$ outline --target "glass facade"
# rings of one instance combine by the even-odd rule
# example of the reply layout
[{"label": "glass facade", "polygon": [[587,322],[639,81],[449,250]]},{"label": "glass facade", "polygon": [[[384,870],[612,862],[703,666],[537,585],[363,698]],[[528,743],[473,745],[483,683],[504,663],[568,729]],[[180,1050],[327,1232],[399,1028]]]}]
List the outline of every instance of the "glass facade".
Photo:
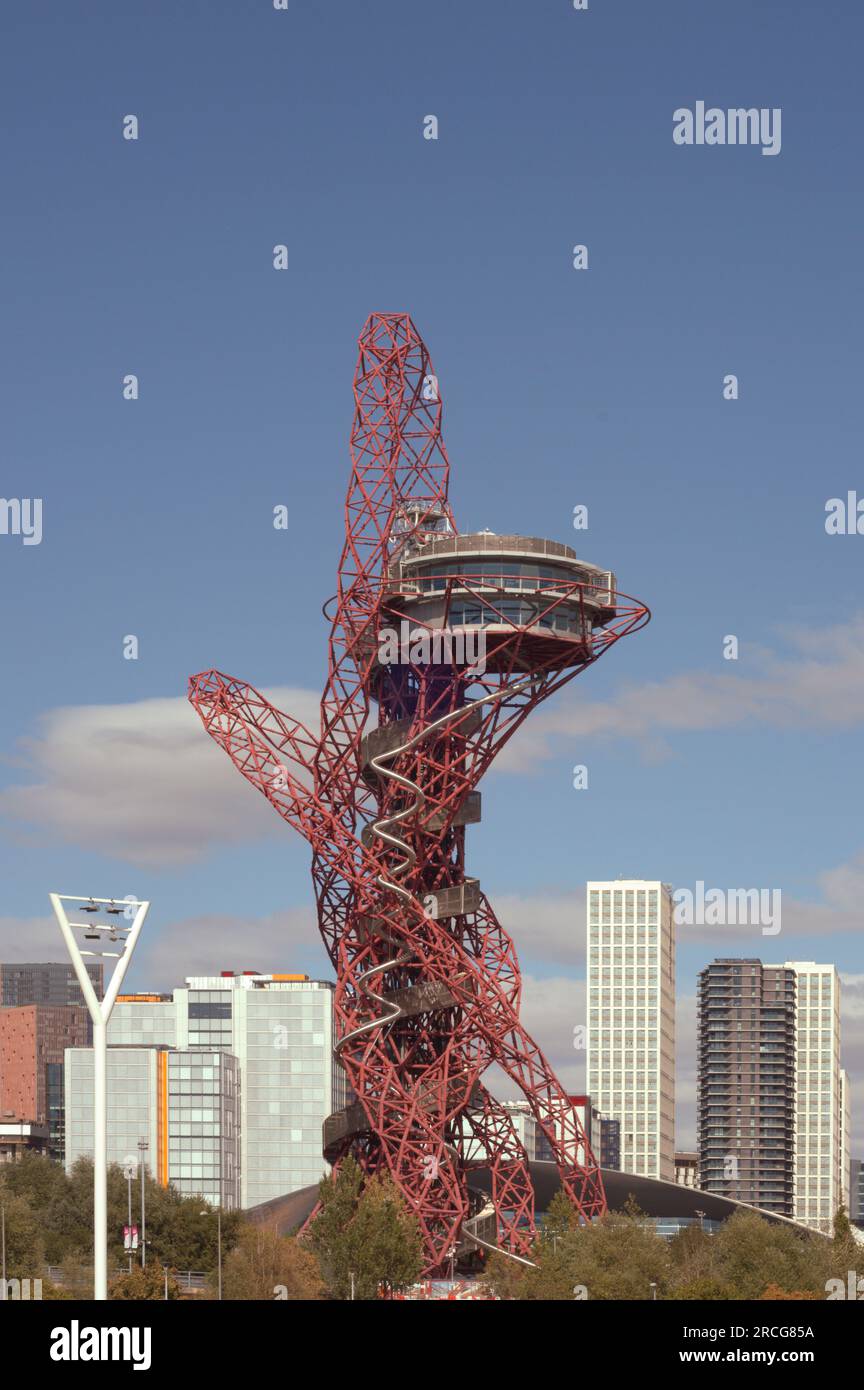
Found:
[{"label": "glass facade", "polygon": [[345,1104],[344,1086],[339,1094],[342,1070],[333,1060],[333,989],[328,985],[311,982],[274,988],[235,991],[238,1037],[236,1045],[243,1079],[242,1164],[244,1179],[244,1205],[252,1206],[317,1182],[329,1169],[322,1156],[322,1128],[325,1117]]},{"label": "glass facade", "polygon": [[[531,604],[517,600],[497,597],[485,605],[476,600],[454,600],[449,611],[449,622],[452,627],[469,626],[491,626],[504,623],[519,626],[539,626],[550,630],[581,633],[583,625],[580,607],[564,603],[548,612],[544,612],[544,604],[542,598],[539,603]],[[550,594],[549,603],[554,601]]]},{"label": "glass facade", "polygon": [[601,1168],[619,1170],[621,1166],[620,1147],[620,1122],[616,1119],[601,1117],[600,1126],[600,1153],[599,1157]]},{"label": "glass facade", "polygon": [[187,1008],[188,1044],[191,1048],[231,1049],[233,1033],[233,998],[224,990],[190,992]]},{"label": "glass facade", "polygon": [[[237,1068],[234,1083],[238,1100],[238,1150],[233,1178],[241,1207],[253,1206],[318,1182],[329,1169],[322,1156],[322,1125],[327,1116],[347,1103],[345,1073],[333,1057],[333,985],[304,978],[247,974],[192,978],[167,1001],[131,1000],[117,1003],[108,1032],[109,1044],[164,1046],[177,1049],[177,1055],[207,1053],[236,1057]],[[183,1182],[212,1177],[214,1164],[201,1158],[195,1175],[184,1173]],[[225,1154],[221,1181],[226,1182],[231,1158]],[[183,1076],[184,1096],[188,1086],[205,1079]],[[216,1107],[204,1103],[187,1108],[209,1112]],[[176,1119],[185,1126],[205,1122]],[[178,1140],[195,1137],[177,1133]]]},{"label": "glass facade", "polygon": [[758,959],[719,958],[700,972],[698,990],[698,1131],[700,1186],[704,1189],[790,1218],[793,1214],[795,1099],[795,1013],[796,983],[794,970],[763,965]]},{"label": "glass facade", "polygon": [[48,1150],[51,1157],[62,1162],[65,1148],[65,1106],[64,1083],[64,1063],[59,1061],[45,1063],[46,1114],[49,1129]]},{"label": "glass facade", "polygon": [[656,881],[620,880],[587,884],[588,955],[588,1089],[602,1115],[619,1121],[619,1163],[623,1171],[674,1182],[675,1034],[675,954],[671,896],[668,886]]},{"label": "glass facade", "polygon": [[[215,1206],[237,1207],[239,1199],[239,1090],[236,1058],[224,1053],[176,1051],[157,1047],[108,1047],[108,1161],[123,1166],[140,1161],[139,1141],[146,1142],[145,1165],[153,1179],[165,1186],[170,1182],[184,1196],[199,1196]],[[67,1172],[79,1157],[93,1154],[93,1050],[69,1049],[66,1055],[66,1075],[71,1101],[65,1148]]]},{"label": "glass facade", "polygon": [[117,1002],[108,1025],[107,1039],[109,1046],[156,1046],[169,1047],[182,1046],[183,1042],[178,1036],[178,1011],[174,1001],[129,1000]]},{"label": "glass facade", "polygon": [[847,1189],[848,1181],[842,1172],[844,1139],[842,1084],[840,1062],[840,980],[835,966],[807,962],[787,962],[785,966],[797,975],[796,1047],[797,1051],[797,1089],[795,1151],[795,1218],[827,1234],[833,1229],[833,1219]]},{"label": "glass facade", "polygon": [[552,589],[555,580],[565,586],[580,583],[599,587],[604,596],[608,593],[610,575],[542,562],[531,562],[506,556],[485,559],[467,556],[457,561],[428,562],[428,568],[435,572],[426,578],[419,567],[411,567],[410,576],[416,576],[420,593],[443,591],[455,577],[464,577],[472,588],[485,585],[491,588],[530,592],[542,587]]},{"label": "glass facade", "polygon": [[849,1207],[850,1219],[860,1228],[864,1228],[864,1163],[858,1159],[851,1159],[849,1167],[850,1202]]},{"label": "glass facade", "polygon": [[231,1209],[239,1204],[239,1090],[237,1061],[231,1054],[203,1051],[169,1052],[168,1060],[168,1180],[184,1195],[200,1195],[212,1204]]},{"label": "glass facade", "polygon": [[[108,1161],[122,1166],[130,1161],[139,1162],[138,1141],[148,1142],[146,1165],[153,1176],[158,1179],[159,1128],[157,1051],[151,1049],[109,1048],[107,1062],[107,1107]],[[89,1049],[67,1049],[65,1063],[67,1107],[65,1153],[65,1165],[68,1172],[79,1157],[93,1157],[94,1100],[93,1052]]]},{"label": "glass facade", "polygon": [[[71,1005],[84,1006],[85,1002],[71,963],[0,963],[0,1007],[17,1007],[34,1004]],[[103,997],[103,964],[90,962],[84,964],[99,1000]]]}]

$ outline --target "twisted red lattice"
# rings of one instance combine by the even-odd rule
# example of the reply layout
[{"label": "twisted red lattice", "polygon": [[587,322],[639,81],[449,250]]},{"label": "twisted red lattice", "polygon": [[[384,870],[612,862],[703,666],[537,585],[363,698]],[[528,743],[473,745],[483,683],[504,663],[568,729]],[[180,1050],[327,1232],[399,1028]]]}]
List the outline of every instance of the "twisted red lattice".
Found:
[{"label": "twisted red lattice", "polygon": [[[190,698],[210,735],[226,750],[235,765],[310,842],[320,928],[336,974],[337,1049],[357,1099],[325,1124],[324,1154],[336,1166],[351,1152],[367,1174],[386,1168],[422,1224],[429,1273],[441,1269],[459,1242],[479,1244],[494,1215],[492,1245],[523,1256],[533,1238],[533,1193],[526,1155],[508,1112],[481,1083],[484,1071],[494,1062],[519,1086],[556,1160],[563,1187],[584,1221],[606,1210],[601,1175],[573,1105],[519,1019],[520,974],[514,947],[477,883],[465,874],[465,823],[478,817],[476,786],[494,757],[531,710],[649,616],[645,607],[616,593],[599,622],[590,584],[536,579],[532,592],[535,615],[529,627],[513,614],[507,575],[495,583],[467,560],[462,573],[443,572],[433,586],[449,614],[454,592],[474,602],[488,638],[485,670],[422,655],[381,665],[379,635],[406,617],[400,558],[456,527],[448,503],[449,466],[441,436],[441,399],[427,351],[407,314],[374,314],[360,335],[344,543],[330,632],[328,677],[322,699],[320,731],[312,733],[242,682],[212,670],[191,678]],[[564,647],[552,617],[562,605],[582,616],[582,640]],[[492,1204],[480,1212],[468,1178],[478,1165],[491,1171]],[[372,703],[378,706],[378,730],[368,736]]]}]

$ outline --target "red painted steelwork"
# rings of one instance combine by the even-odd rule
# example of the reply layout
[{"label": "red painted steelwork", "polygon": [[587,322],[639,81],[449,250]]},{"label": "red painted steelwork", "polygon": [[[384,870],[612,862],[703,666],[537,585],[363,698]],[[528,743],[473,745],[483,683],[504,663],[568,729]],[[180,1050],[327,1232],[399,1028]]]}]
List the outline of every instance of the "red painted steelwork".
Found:
[{"label": "red painted steelwork", "polygon": [[[211,669],[190,679],[190,699],[208,731],[242,773],[309,842],[320,928],[336,974],[337,1049],[357,1102],[325,1124],[325,1152],[336,1167],[350,1152],[367,1174],[386,1169],[421,1223],[429,1273],[446,1269],[450,1252],[472,1233],[471,1168],[490,1168],[497,1246],[523,1256],[534,1235],[533,1195],[526,1153],[507,1110],[483,1087],[482,1074],[494,1062],[519,1086],[557,1161],[562,1185],[583,1221],[606,1210],[600,1172],[572,1102],[519,1020],[520,974],[513,944],[465,866],[466,821],[479,818],[476,785],[494,757],[534,708],[649,617],[646,607],[617,593],[613,605],[598,618],[595,584],[538,577],[531,591],[537,617],[529,627],[507,617],[508,575],[492,583],[469,558],[461,575],[450,565],[434,588],[448,615],[455,590],[482,609],[489,630],[485,669],[415,660],[384,666],[379,661],[379,636],[408,617],[417,631],[428,630],[415,586],[408,602],[399,562],[442,535],[458,535],[448,501],[449,466],[441,435],[441,399],[425,345],[406,314],[372,314],[360,336],[345,535],[329,639],[329,661],[319,729],[313,732],[276,709],[249,685]],[[568,638],[555,633],[552,615],[560,609],[572,626]],[[373,703],[381,732],[366,740]]]}]

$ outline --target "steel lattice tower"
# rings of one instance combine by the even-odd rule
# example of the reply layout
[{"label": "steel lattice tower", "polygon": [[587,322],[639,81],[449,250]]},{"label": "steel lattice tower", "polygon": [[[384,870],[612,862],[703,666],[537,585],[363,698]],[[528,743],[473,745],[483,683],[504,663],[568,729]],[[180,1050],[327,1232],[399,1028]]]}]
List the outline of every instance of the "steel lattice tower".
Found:
[{"label": "steel lattice tower", "polygon": [[[242,773],[309,842],[320,929],[335,971],[337,1050],[357,1100],[324,1123],[324,1155],[335,1167],[351,1153],[367,1174],[386,1168],[422,1225],[429,1272],[442,1269],[452,1248],[483,1245],[523,1256],[534,1236],[533,1193],[527,1157],[508,1113],[483,1085],[482,1074],[494,1062],[519,1086],[556,1159],[563,1188],[586,1222],[606,1210],[600,1172],[572,1103],[519,1018],[521,980],[514,946],[465,863],[466,826],[480,819],[479,779],[530,711],[648,618],[647,608],[617,592],[613,574],[579,560],[568,546],[521,536],[459,535],[448,502],[449,465],[441,435],[441,399],[427,350],[408,314],[372,314],[360,335],[345,533],[336,594],[324,608],[330,625],[328,674],[315,733],[273,707],[251,686],[212,669],[191,678],[189,697],[208,731]],[[481,1166],[491,1174],[491,1204],[471,1191],[470,1171]],[[408,637],[395,661],[381,641],[394,633]],[[460,637],[474,658],[482,642],[484,659],[468,665]]]}]

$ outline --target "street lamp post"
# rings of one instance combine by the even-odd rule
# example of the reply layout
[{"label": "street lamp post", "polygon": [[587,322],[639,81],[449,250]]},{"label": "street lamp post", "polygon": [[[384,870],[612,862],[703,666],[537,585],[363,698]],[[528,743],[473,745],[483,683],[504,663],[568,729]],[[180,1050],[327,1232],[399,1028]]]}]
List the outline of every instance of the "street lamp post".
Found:
[{"label": "street lamp post", "polygon": [[145,1179],[146,1175],[145,1160],[150,1145],[146,1139],[139,1139],[137,1147],[139,1151],[140,1159],[141,1218],[141,1231],[140,1242],[142,1270],[146,1268],[146,1224]]},{"label": "street lamp post", "polygon": [[[217,1268],[218,1290],[218,1300],[222,1302],[222,1250],[221,1227],[221,1205],[216,1209],[217,1221]],[[206,1210],[201,1212],[202,1217],[203,1216],[212,1214]]]},{"label": "street lamp post", "polygon": [[127,1181],[127,1232],[129,1274],[132,1274],[133,1262],[132,1212],[132,1184],[136,1170],[136,1162],[133,1156],[127,1156],[124,1165],[124,1175]]},{"label": "street lamp post", "polygon": [[[122,900],[122,907],[113,899],[99,899],[51,893],[50,900],[74,968],[92,1022],[94,1065],[94,1300],[107,1302],[107,1025],[150,903],[129,899]],[[116,959],[116,964],[100,1004],[83,960],[83,956],[97,956],[103,959]],[[81,914],[99,913],[100,907],[111,917],[124,916],[124,925],[114,922],[102,925],[92,920],[70,921],[65,907],[65,903],[76,903]],[[98,942],[100,950],[81,947],[75,935],[80,928],[85,940]],[[100,949],[106,939],[122,946],[118,951]],[[128,913],[133,913],[131,925],[126,925]]]}]

